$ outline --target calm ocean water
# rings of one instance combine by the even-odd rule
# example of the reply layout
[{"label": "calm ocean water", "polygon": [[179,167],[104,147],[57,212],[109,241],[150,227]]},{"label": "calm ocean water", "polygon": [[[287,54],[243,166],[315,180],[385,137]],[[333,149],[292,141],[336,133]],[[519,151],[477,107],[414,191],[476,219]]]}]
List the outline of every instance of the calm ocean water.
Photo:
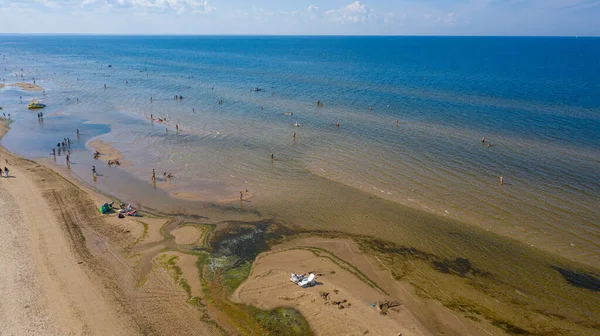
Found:
[{"label": "calm ocean water", "polygon": [[[74,145],[74,172],[89,181],[92,161],[84,143],[97,136],[121,150],[134,165],[119,174],[104,167],[105,179],[127,172],[150,186],[150,169],[175,173],[176,179],[158,186],[172,193],[190,193],[206,199],[235,199],[242,188],[251,190],[254,206],[310,193],[319,188],[315,174],[399,203],[464,221],[595,266],[600,264],[600,39],[585,38],[334,37],[103,37],[73,36],[0,36],[0,75],[7,84],[23,80],[44,86],[45,93],[24,92],[11,86],[0,90],[0,106],[16,120],[2,145],[27,157],[47,156],[56,141],[65,137],[75,138],[75,128],[82,129],[82,137]],[[26,109],[26,102],[36,96],[46,103],[44,124],[38,123],[35,113]],[[150,115],[167,117],[168,124],[149,122]],[[147,188],[136,197],[149,197]],[[499,187],[499,177],[504,176],[505,186]],[[481,145],[482,136],[493,146]],[[184,96],[184,100],[173,100],[174,95]],[[331,202],[344,195],[331,195]],[[317,109],[317,99],[325,105]],[[176,123],[183,131],[175,133]]]}]

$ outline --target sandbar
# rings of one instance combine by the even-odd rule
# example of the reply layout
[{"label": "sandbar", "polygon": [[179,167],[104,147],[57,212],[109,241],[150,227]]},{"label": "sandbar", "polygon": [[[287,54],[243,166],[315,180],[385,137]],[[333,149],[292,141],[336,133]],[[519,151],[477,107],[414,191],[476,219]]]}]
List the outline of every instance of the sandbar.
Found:
[{"label": "sandbar", "polygon": [[118,160],[121,166],[131,166],[131,162],[125,160],[125,158],[123,154],[113,146],[109,143],[98,139],[89,141],[87,145],[93,149],[101,153],[99,159],[106,162],[111,161]]},{"label": "sandbar", "polygon": [[41,91],[45,89],[35,84],[28,83],[24,82],[19,82],[17,83],[11,84],[8,86],[13,86],[18,87],[26,91]]}]

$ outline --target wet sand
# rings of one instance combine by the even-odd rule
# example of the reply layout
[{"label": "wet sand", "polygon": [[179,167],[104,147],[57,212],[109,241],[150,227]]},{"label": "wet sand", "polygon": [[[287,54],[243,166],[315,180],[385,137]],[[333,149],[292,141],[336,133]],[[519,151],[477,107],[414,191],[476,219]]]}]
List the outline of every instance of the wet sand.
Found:
[{"label": "wet sand", "polygon": [[32,84],[24,82],[17,82],[19,83],[9,84],[9,86],[13,86],[18,87],[26,91],[42,91],[45,89],[35,84]]}]

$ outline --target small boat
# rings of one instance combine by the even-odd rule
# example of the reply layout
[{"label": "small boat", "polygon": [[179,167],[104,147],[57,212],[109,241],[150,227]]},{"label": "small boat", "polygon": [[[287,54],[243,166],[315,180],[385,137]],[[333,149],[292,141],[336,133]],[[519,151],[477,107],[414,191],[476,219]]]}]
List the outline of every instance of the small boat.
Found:
[{"label": "small boat", "polygon": [[32,100],[28,105],[28,108],[31,109],[38,109],[46,107],[46,105],[36,100]]}]

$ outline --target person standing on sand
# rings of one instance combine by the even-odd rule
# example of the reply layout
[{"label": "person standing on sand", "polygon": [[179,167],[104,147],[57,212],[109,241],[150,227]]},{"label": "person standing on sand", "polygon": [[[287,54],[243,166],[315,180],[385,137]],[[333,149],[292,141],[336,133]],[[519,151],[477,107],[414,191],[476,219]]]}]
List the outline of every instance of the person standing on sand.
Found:
[{"label": "person standing on sand", "polygon": [[271,160],[274,160],[274,155],[275,154],[271,153]]},{"label": "person standing on sand", "polygon": [[9,171],[7,167],[4,167],[4,170],[5,178],[8,178],[9,176]]},{"label": "person standing on sand", "polygon": [[244,192],[240,191],[240,201],[244,200],[243,199],[243,193]]},{"label": "person standing on sand", "polygon": [[96,177],[98,175],[96,169],[95,165],[94,167],[93,165],[92,170],[93,176]]},{"label": "person standing on sand", "polygon": [[54,147],[52,149],[52,155],[55,156],[56,156],[56,151]]},{"label": "person standing on sand", "polygon": [[155,169],[152,169],[152,180],[156,180],[156,175],[155,177],[156,172],[155,174]]}]

